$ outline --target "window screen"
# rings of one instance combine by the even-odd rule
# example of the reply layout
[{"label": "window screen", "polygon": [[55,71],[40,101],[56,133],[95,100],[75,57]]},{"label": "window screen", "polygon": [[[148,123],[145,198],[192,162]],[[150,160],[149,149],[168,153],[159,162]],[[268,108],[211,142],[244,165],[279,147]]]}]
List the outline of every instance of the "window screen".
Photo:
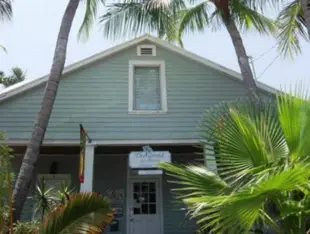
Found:
[{"label": "window screen", "polygon": [[160,85],[160,67],[134,67],[134,110],[161,110]]}]

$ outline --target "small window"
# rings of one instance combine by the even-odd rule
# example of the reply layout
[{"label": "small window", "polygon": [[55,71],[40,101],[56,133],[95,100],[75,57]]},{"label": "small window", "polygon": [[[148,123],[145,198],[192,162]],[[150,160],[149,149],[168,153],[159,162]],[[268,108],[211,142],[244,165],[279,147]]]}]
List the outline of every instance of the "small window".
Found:
[{"label": "small window", "polygon": [[156,56],[156,46],[154,45],[138,45],[137,48],[137,55],[140,56]]},{"label": "small window", "polygon": [[165,69],[163,61],[130,61],[129,74],[129,112],[144,113],[152,113],[156,112],[158,113],[167,111],[166,96],[166,90]]}]

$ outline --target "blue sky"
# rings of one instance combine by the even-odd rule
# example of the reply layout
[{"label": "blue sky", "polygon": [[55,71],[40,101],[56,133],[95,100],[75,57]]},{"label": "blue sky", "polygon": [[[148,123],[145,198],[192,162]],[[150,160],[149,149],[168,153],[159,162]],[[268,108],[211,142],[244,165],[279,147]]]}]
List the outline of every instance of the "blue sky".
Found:
[{"label": "blue sky", "polygon": [[[14,1],[14,21],[9,23],[0,24],[0,44],[4,45],[8,50],[8,55],[0,51],[0,70],[8,72],[10,68],[17,65],[26,70],[28,79],[37,78],[48,73],[51,65],[55,44],[61,18],[68,1],[60,0],[46,1],[48,0],[28,0],[26,1]],[[288,85],[301,81],[307,84],[310,84],[310,77],[308,67],[310,64],[310,45],[303,41],[302,42],[303,53],[293,60],[286,60],[279,58],[272,63],[278,54],[276,48],[269,50],[275,45],[275,40],[271,38],[261,36],[253,32],[248,32],[245,36],[243,33],[244,43],[248,53],[254,60],[267,51],[270,51],[255,62],[255,68],[258,80],[274,87],[278,88],[282,85]],[[203,34],[186,35],[184,39],[185,49],[189,50],[199,55],[207,58],[229,68],[239,71],[236,55],[230,39],[224,28],[221,31],[215,32],[208,30]],[[111,41],[104,38],[99,26],[95,25],[89,40],[86,42],[79,42],[77,39],[77,32],[85,9],[83,4],[81,4],[74,21],[69,42],[67,57],[67,65],[92,55],[108,48],[123,41]],[[273,64],[264,72],[264,71],[271,63]]]}]

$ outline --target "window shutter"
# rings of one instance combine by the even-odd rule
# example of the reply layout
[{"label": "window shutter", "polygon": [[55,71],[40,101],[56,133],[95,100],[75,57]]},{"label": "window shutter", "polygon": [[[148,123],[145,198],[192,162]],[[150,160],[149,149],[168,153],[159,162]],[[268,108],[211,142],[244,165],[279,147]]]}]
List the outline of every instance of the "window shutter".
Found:
[{"label": "window shutter", "polygon": [[134,110],[161,110],[160,91],[160,67],[134,67],[134,92],[135,96],[134,103]]}]

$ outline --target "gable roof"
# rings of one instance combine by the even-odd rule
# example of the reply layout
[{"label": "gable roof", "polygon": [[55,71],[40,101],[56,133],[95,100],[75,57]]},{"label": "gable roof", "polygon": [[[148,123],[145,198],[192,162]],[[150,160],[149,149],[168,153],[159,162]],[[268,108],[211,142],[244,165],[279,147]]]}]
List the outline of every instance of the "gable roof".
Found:
[{"label": "gable roof", "polygon": [[[241,74],[237,72],[195,54],[158,38],[152,36],[148,34],[144,35],[136,38],[96,54],[80,61],[72,64],[64,68],[63,75],[78,69],[86,66],[94,62],[105,58],[121,51],[125,49],[145,41],[148,41],[183,56],[200,63],[206,66],[228,75],[228,76],[239,80],[243,80]],[[48,80],[48,75],[35,79],[29,80],[24,81],[0,91],[0,102],[25,91],[44,83]],[[257,81],[256,83],[259,88],[266,91],[274,94],[277,90],[267,85]]]}]

